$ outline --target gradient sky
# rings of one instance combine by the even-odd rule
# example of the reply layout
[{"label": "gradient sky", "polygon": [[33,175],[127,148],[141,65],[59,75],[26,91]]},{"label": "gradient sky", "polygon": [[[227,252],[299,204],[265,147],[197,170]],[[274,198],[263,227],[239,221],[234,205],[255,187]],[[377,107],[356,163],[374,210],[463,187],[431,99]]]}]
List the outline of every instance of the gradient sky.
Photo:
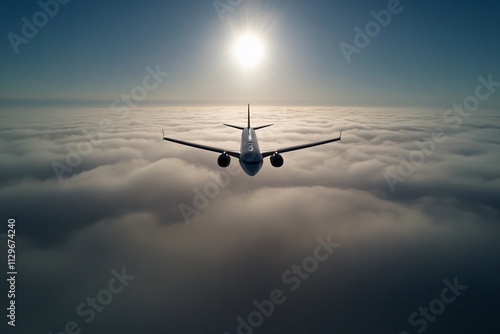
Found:
[{"label": "gradient sky", "polygon": [[[240,4],[221,20],[212,0],[163,1],[71,0],[30,40],[15,51],[8,39],[22,32],[23,21],[43,18],[39,1],[0,0],[0,151],[0,262],[7,266],[7,219],[16,218],[17,279],[16,283],[17,327],[7,326],[6,284],[2,284],[0,333],[80,333],[67,328],[71,320],[81,328],[81,334],[135,333],[146,334],[252,334],[238,329],[238,321],[255,313],[255,303],[269,299],[272,291],[280,288],[288,299],[255,328],[254,334],[393,334],[499,334],[500,176],[500,84],[490,87],[490,94],[473,113],[448,109],[476,93],[479,75],[500,82],[500,1],[403,0],[402,11],[348,62],[338,45],[355,43],[355,28],[374,20],[370,12],[387,9],[388,1],[230,0]],[[252,103],[252,125],[275,124],[258,132],[260,148],[266,150],[328,139],[343,131],[342,141],[284,154],[285,166],[274,169],[267,158],[260,173],[253,178],[242,172],[235,158],[227,170],[217,166],[217,154],[161,140],[163,127],[165,136],[236,150],[240,143],[241,133],[222,124],[246,124],[246,103]],[[235,39],[249,31],[260,37],[265,45],[264,60],[251,70],[240,67],[230,51]],[[330,239],[341,246],[300,281],[300,289],[292,290],[283,275],[314,256],[319,240]],[[111,107],[114,101],[140,88],[151,67],[170,73],[157,88],[152,88],[145,100],[124,111]],[[124,271],[135,278],[120,291],[110,290],[113,274]],[[93,296],[105,307],[89,320],[79,311]],[[452,301],[441,301],[445,287],[454,282],[468,287]],[[441,304],[446,308],[432,313],[438,316],[423,322],[422,309]],[[186,205],[196,212],[186,219]]]},{"label": "gradient sky", "polygon": [[[342,41],[353,45],[355,25],[363,28],[372,18],[369,11],[386,9],[388,1],[277,1],[246,0],[224,17],[232,19],[233,27],[220,19],[212,1],[191,0],[187,1],[83,1],[73,0],[59,8],[59,12],[26,44],[19,45],[19,53],[15,53],[8,38],[10,32],[21,35],[22,17],[32,18],[40,8],[36,1],[1,0],[0,9],[0,30],[3,36],[0,51],[0,100],[2,104],[45,100],[108,104],[143,81],[147,66],[159,66],[170,75],[160,87],[149,94],[145,103],[205,103],[218,104],[237,103],[362,105],[449,106],[473,93],[479,75],[500,78],[499,64],[500,44],[498,37],[500,5],[498,1],[421,0],[417,1],[402,1],[403,10],[358,54],[353,55],[351,64],[347,62],[339,46]],[[266,59],[251,72],[242,72],[228,52],[236,36],[248,30],[258,33],[266,47]],[[483,105],[496,107],[500,105],[500,99],[497,94]]]}]

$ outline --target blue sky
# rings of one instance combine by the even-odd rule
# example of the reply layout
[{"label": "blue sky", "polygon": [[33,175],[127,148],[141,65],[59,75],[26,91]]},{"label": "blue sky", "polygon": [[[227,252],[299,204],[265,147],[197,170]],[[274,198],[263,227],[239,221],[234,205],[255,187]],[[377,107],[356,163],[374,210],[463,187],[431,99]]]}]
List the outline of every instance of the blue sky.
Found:
[{"label": "blue sky", "polygon": [[[355,29],[374,20],[370,12],[385,10],[389,1],[244,0],[221,22],[212,0],[158,1],[70,0],[16,53],[8,38],[22,33],[23,20],[44,19],[38,0],[0,0],[0,186],[0,222],[15,218],[19,274],[16,283],[17,333],[165,333],[194,334],[251,333],[240,328],[239,318],[249,321],[278,288],[286,298],[252,333],[364,334],[395,333],[499,333],[500,223],[500,136],[500,83],[494,93],[481,85],[483,111],[445,110],[475,94],[479,75],[500,82],[499,52],[499,1],[404,0],[402,11],[348,62],[338,45],[354,43]],[[275,124],[258,132],[261,150],[291,146],[333,138],[343,129],[342,141],[286,154],[284,167],[275,169],[267,159],[258,175],[251,178],[241,171],[236,158],[227,169],[217,167],[218,154],[164,141],[161,135],[237,151],[242,135],[221,123],[245,125],[246,103],[252,103],[252,125]],[[244,70],[229,51],[235,39],[250,29],[266,45],[263,61]],[[112,102],[141,88],[150,72],[157,67],[171,74],[136,107],[113,110]],[[319,243],[328,239],[342,245],[323,261],[316,257]],[[121,292],[115,284],[115,271],[136,277]],[[451,296],[448,283],[468,287]],[[296,274],[296,266],[303,267],[307,275]],[[302,286],[291,289],[290,278]],[[40,0],[44,4],[62,0]],[[8,246],[1,242],[0,253]]]},{"label": "blue sky", "polygon": [[[41,7],[36,1],[1,0],[0,26],[3,37],[0,52],[0,98],[2,103],[31,100],[68,101],[106,104],[140,84],[147,73],[146,67],[159,65],[169,76],[158,88],[150,92],[145,103],[238,104],[247,102],[264,104],[395,105],[447,107],[473,93],[479,75],[492,75],[500,82],[500,43],[498,38],[500,5],[497,1],[401,1],[399,14],[393,14],[390,22],[348,63],[338,44],[342,42],[354,45],[355,27],[363,29],[373,18],[369,12],[387,9],[388,1],[267,1],[245,0],[223,14],[225,21],[221,21],[212,1],[72,1],[60,6],[57,14],[49,20],[27,44],[19,44],[17,54],[7,36],[11,32],[21,36],[24,16],[31,22]],[[227,53],[235,38],[248,30],[257,34],[265,46],[265,60],[250,71],[242,71]],[[498,94],[485,102],[484,106],[500,106]],[[232,27],[227,23],[229,18],[235,23]]]}]

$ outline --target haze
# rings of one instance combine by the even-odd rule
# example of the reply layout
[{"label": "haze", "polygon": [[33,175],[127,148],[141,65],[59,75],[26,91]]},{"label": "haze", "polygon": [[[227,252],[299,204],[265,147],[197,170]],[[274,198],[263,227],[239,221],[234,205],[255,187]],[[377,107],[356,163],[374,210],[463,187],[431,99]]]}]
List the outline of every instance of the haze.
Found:
[{"label": "haze", "polygon": [[[498,333],[500,198],[500,83],[498,2],[488,1],[278,1],[69,1],[49,2],[1,1],[0,24],[4,37],[0,66],[0,254],[7,260],[7,220],[16,219],[16,327],[8,325],[8,299],[2,299],[2,333],[204,333],[233,334],[270,333],[398,333]],[[246,125],[246,103],[252,105],[252,125],[275,124],[257,132],[260,148],[264,150],[333,138],[343,129],[342,141],[284,154],[284,166],[275,169],[266,158],[258,175],[249,178],[234,159],[226,170],[217,165],[218,154],[162,141],[162,130],[173,138],[238,150],[241,132],[221,124]],[[53,13],[31,38],[23,36],[23,16],[30,22],[47,2]],[[253,41],[241,48],[249,52],[235,54],[235,43],[250,33]],[[1,295],[6,296],[10,284],[1,284]],[[370,43],[361,37],[368,24]],[[4,283],[9,276],[5,268],[0,276]]]}]

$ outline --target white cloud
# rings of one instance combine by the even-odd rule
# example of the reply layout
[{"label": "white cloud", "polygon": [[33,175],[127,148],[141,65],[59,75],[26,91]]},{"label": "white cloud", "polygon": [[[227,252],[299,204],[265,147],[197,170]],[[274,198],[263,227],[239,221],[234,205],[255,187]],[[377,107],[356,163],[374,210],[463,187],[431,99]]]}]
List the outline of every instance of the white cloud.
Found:
[{"label": "white cloud", "polygon": [[[243,173],[230,177],[229,182],[187,226],[177,206],[182,203],[191,205],[196,192],[214,179],[209,175],[224,173],[216,164],[217,154],[161,141],[161,128],[177,138],[238,149],[240,132],[222,126],[222,122],[245,125],[246,109],[197,107],[192,109],[154,108],[132,112],[129,125],[112,117],[107,109],[91,109],[55,118],[56,113],[45,111],[57,123],[43,123],[43,117],[19,119],[13,132],[2,126],[2,183],[0,205],[2,213],[16,216],[20,227],[23,278],[18,289],[39,301],[47,291],[55,295],[49,302],[29,304],[25,312],[40,315],[37,323],[23,325],[32,332],[60,329],[75,314],[73,310],[82,299],[96,293],[109,279],[110,270],[126,266],[138,279],[86,330],[101,334],[109,329],[143,328],[145,333],[153,333],[156,325],[176,331],[220,333],[234,329],[237,315],[248,313],[254,299],[264,298],[273,288],[279,287],[281,272],[309,255],[317,237],[330,235],[343,246],[337,255],[324,265],[262,330],[269,333],[286,318],[294,328],[319,323],[326,328],[346,326],[356,333],[363,332],[356,322],[375,324],[390,311],[391,330],[397,332],[421,301],[417,293],[402,292],[398,285],[426,296],[446,278],[458,277],[471,284],[471,298],[481,298],[486,293],[481,287],[495,282],[500,274],[488,264],[498,258],[499,212],[496,202],[500,191],[497,169],[500,143],[492,136],[492,118],[471,117],[464,130],[449,132],[449,138],[392,193],[383,174],[417,148],[413,141],[426,139],[438,125],[440,110],[405,110],[381,108],[255,108],[251,122],[256,125],[275,123],[274,128],[258,131],[261,149],[325,139],[344,129],[343,142],[285,154],[285,165],[277,170],[266,160],[262,171],[252,179]],[[103,134],[103,138],[62,183],[57,180],[49,164],[54,160],[65,161],[65,145],[85,142],[81,129],[92,129],[104,117],[112,119],[117,130]],[[470,305],[464,297],[462,310],[445,325],[458,329],[464,312],[483,321],[493,321],[480,313],[489,306]],[[333,319],[328,321],[313,311],[324,307]],[[183,326],[196,318],[200,323],[188,330]],[[359,300],[371,299],[359,309]]]}]

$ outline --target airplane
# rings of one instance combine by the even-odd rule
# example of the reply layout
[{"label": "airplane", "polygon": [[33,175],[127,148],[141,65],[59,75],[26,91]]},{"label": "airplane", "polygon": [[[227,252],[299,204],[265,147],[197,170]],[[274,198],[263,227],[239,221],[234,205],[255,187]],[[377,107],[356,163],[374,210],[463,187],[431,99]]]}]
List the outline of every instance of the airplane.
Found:
[{"label": "airplane", "polygon": [[218,166],[225,168],[230,165],[231,157],[238,159],[241,167],[246,174],[250,176],[255,176],[260,170],[263,164],[263,159],[269,156],[271,165],[277,168],[283,166],[284,160],[281,154],[284,153],[321,145],[341,140],[342,130],[339,137],[311,143],[288,147],[264,151],[260,151],[255,131],[261,129],[274,125],[270,124],[257,127],[251,127],[250,122],[250,104],[248,104],[248,120],[247,127],[242,127],[223,123],[223,125],[237,129],[242,130],[242,135],[241,140],[240,151],[235,151],[189,142],[172,138],[165,137],[163,131],[163,140],[173,142],[179,144],[219,153],[221,153],[217,160]]}]

